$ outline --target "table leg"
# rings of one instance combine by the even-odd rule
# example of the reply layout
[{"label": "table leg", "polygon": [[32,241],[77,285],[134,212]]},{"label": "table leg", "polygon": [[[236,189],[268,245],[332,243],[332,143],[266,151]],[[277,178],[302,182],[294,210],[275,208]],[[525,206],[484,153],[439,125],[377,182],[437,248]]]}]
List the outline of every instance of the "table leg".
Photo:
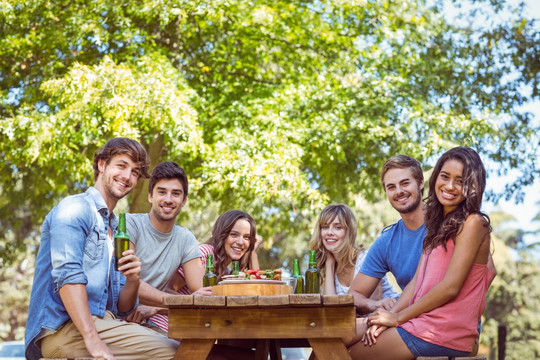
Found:
[{"label": "table leg", "polygon": [[273,360],[282,360],[281,349],[280,339],[274,339],[270,341],[270,359]]},{"label": "table leg", "polygon": [[255,360],[267,360],[268,358],[269,349],[270,345],[270,340],[261,339],[257,339],[256,345]]},{"label": "table leg", "polygon": [[310,344],[317,359],[321,360],[324,359],[346,359],[351,360],[350,354],[348,352],[343,342],[340,338],[310,338],[308,340]]},{"label": "table leg", "polygon": [[182,339],[175,355],[174,360],[182,360],[187,359],[194,360],[196,359],[205,360],[210,352],[215,342],[215,339]]}]

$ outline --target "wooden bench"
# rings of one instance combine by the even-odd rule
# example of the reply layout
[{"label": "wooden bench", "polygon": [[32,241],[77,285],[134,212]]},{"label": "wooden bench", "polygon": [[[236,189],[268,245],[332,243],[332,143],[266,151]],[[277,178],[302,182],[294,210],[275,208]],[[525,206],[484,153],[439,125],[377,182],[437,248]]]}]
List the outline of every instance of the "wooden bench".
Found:
[{"label": "wooden bench", "polygon": [[421,356],[423,357],[417,357],[416,360],[487,360],[485,356],[463,357],[459,357],[449,358],[444,356],[438,357],[425,357]]},{"label": "wooden bench", "polygon": [[75,358],[41,358],[38,360],[105,360],[105,358],[101,358],[85,357],[77,357]]}]

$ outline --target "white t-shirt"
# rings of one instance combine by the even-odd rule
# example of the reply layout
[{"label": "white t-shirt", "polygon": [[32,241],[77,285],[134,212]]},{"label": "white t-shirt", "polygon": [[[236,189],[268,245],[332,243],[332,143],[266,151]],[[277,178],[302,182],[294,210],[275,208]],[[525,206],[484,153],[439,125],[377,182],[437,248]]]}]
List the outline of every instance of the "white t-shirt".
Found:
[{"label": "white t-shirt", "polygon": [[[401,295],[399,293],[395,292],[392,286],[388,281],[386,275],[382,279],[382,284],[383,298],[397,298]],[[355,266],[355,270],[353,280],[359,271],[367,255],[367,251],[362,251],[358,256]],[[340,295],[347,294],[349,287],[340,284],[336,272],[334,281],[335,281],[336,294]]]}]

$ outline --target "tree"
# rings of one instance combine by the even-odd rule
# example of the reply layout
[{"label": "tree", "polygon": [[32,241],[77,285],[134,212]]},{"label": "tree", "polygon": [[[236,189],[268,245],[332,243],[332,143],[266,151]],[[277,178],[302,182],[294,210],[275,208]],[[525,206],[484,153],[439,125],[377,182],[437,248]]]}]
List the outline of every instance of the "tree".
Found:
[{"label": "tree", "polygon": [[[0,11],[0,96],[2,100],[0,127],[1,158],[0,163],[0,228],[3,234],[17,233],[13,242],[0,241],[3,259],[11,259],[59,198],[91,185],[91,153],[111,136],[129,136],[140,140],[149,151],[154,165],[165,159],[176,160],[187,170],[193,189],[190,199],[190,213],[199,217],[209,205],[217,207],[217,213],[236,206],[254,214],[263,235],[270,240],[304,238],[317,211],[329,202],[346,201],[359,193],[371,201],[379,190],[378,172],[383,161],[392,154],[407,153],[423,161],[456,144],[475,146],[486,157],[500,162],[502,171],[515,168],[522,172],[521,184],[529,183],[538,173],[530,114],[520,113],[518,107],[528,99],[519,89],[532,87],[531,98],[538,98],[537,34],[533,23],[522,17],[499,28],[457,27],[445,21],[437,4],[430,8],[422,1],[365,2],[268,2],[175,0],[64,2],[7,0]],[[129,201],[131,211],[144,211],[146,193],[142,182]]]},{"label": "tree", "polygon": [[[32,229],[59,197],[90,184],[88,169],[92,151],[113,135],[131,136],[141,140],[149,150],[154,164],[165,158],[176,159],[189,171],[197,203],[218,202],[220,211],[238,206],[251,212],[270,229],[287,227],[292,236],[306,229],[306,220],[328,200],[343,200],[359,192],[372,199],[378,187],[378,169],[387,155],[402,152],[424,159],[454,144],[470,144],[514,168],[523,166],[522,160],[532,154],[521,151],[531,137],[526,115],[514,109],[525,100],[515,92],[520,85],[535,84],[537,71],[528,61],[528,55],[514,48],[514,69],[529,64],[530,71],[514,81],[501,85],[496,81],[510,69],[508,64],[493,66],[507,43],[538,46],[529,22],[523,21],[487,34],[477,30],[475,35],[489,37],[487,43],[445,23],[436,9],[427,9],[422,2],[364,3],[351,5],[339,2],[330,4],[277,2],[272,6],[247,2],[145,1],[135,5],[104,1],[89,6],[83,1],[64,4],[37,1],[21,3],[9,2],[2,12],[1,84],[5,106],[0,131],[2,143],[2,174],[3,229]],[[131,211],[144,209],[145,190],[141,184],[132,199]],[[495,131],[489,117],[499,112],[515,117]],[[22,244],[23,231],[6,255]],[[534,163],[524,171],[533,176],[537,171]]]},{"label": "tree", "polygon": [[538,358],[540,354],[540,334],[538,330],[540,323],[540,317],[537,310],[540,305],[540,262],[532,257],[530,252],[531,248],[524,246],[516,246],[515,237],[516,231],[508,227],[506,223],[512,220],[512,216],[499,211],[490,215],[494,231],[494,260],[498,273],[489,290],[487,297],[481,338],[481,344],[489,347],[489,360],[495,360],[497,352],[497,331],[498,325],[507,325],[507,344],[506,359]]}]

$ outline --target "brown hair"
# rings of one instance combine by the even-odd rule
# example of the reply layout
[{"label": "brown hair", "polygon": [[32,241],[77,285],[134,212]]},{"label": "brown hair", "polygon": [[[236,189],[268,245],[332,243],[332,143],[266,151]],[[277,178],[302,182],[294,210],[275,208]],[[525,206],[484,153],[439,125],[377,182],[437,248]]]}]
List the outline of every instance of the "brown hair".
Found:
[{"label": "brown hair", "polygon": [[[424,178],[420,162],[414,158],[409,156],[400,154],[393,156],[386,161],[383,166],[381,172],[381,182],[384,188],[384,176],[389,170],[397,168],[401,169],[405,169],[410,168],[412,172],[413,176],[416,180],[419,185],[424,181]],[[422,187],[422,194],[424,190]]]},{"label": "brown hair", "polygon": [[127,155],[137,164],[140,169],[139,177],[148,178],[149,176],[148,171],[150,160],[144,147],[137,141],[127,138],[111,138],[102,148],[97,150],[94,154],[94,160],[93,164],[94,174],[94,181],[97,180],[99,173],[98,163],[101,159],[108,165],[114,156],[123,154]]},{"label": "brown hair", "polygon": [[225,248],[225,242],[236,222],[241,219],[248,221],[250,225],[250,244],[248,249],[239,261],[239,267],[242,270],[248,267],[249,262],[256,240],[256,224],[252,217],[245,212],[238,210],[229,210],[218,217],[213,227],[211,237],[206,243],[213,246],[214,250],[214,268],[219,281],[223,275],[228,273],[227,267],[229,264]]}]

